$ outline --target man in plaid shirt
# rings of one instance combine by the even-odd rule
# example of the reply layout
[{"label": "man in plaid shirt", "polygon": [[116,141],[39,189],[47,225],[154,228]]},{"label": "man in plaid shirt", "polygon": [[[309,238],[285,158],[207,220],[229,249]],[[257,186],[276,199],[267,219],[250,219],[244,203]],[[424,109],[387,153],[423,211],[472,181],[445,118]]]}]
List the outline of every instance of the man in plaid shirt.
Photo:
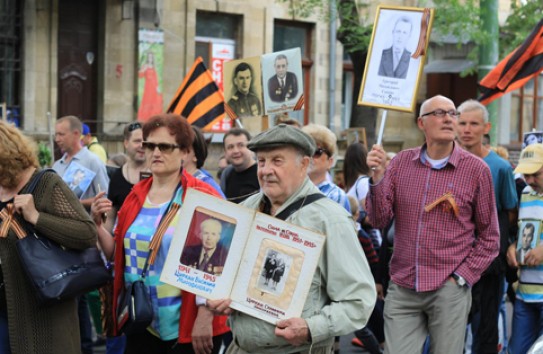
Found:
[{"label": "man in plaid shirt", "polygon": [[426,143],[421,147],[401,151],[385,169],[386,154],[381,146],[374,145],[367,158],[368,166],[374,169],[366,202],[370,223],[377,228],[385,228],[395,218],[395,230],[394,251],[390,265],[391,281],[385,301],[385,353],[421,353],[426,336],[430,334],[431,352],[454,354],[463,352],[464,339],[467,320],[471,304],[471,287],[478,281],[482,273],[499,253],[499,233],[492,178],[489,168],[482,160],[463,150],[455,142],[458,114],[452,100],[442,96],[434,96],[422,104],[417,124],[425,136]]}]

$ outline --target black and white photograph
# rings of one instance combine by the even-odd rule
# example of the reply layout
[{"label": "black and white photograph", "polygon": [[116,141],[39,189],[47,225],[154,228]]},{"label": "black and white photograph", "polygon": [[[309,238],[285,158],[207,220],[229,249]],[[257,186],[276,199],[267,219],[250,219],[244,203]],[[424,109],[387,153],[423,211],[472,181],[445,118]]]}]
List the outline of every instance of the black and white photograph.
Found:
[{"label": "black and white photograph", "polygon": [[259,56],[230,61],[224,63],[224,94],[227,107],[226,111],[229,117],[233,119],[238,118],[260,116],[264,113],[262,101],[262,92],[260,64],[260,58]]},{"label": "black and white photograph", "polygon": [[288,277],[288,272],[291,266],[292,260],[290,256],[273,249],[268,249],[266,252],[266,256],[263,264],[260,278],[257,284],[258,288],[266,292],[278,295],[282,293],[285,285],[285,281]]},{"label": "black and white photograph", "polygon": [[543,131],[530,131],[532,132],[527,132],[523,133],[523,140],[522,149],[523,149],[529,145],[540,143],[543,143]]},{"label": "black and white photograph", "polygon": [[538,244],[540,232],[541,232],[540,222],[536,220],[524,220],[520,222],[517,244],[516,256],[518,263],[522,265],[525,264],[525,257],[528,252],[534,248]]},{"label": "black and white photograph", "polygon": [[404,7],[395,7],[379,6],[378,8],[368,55],[358,103],[364,105],[409,112],[413,112],[415,107],[416,95],[425,59],[425,54],[428,44],[433,12],[428,9]]}]

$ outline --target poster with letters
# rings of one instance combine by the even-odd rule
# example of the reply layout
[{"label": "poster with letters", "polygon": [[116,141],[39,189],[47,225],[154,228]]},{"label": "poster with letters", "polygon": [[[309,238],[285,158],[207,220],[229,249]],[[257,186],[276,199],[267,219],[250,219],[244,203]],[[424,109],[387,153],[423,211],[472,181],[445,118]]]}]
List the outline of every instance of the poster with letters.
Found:
[{"label": "poster with letters", "polygon": [[181,210],[180,219],[175,232],[161,276],[161,281],[209,299],[232,298],[231,307],[238,310],[273,324],[279,320],[294,317],[300,317],[325,240],[324,235],[256,211],[189,188]]}]

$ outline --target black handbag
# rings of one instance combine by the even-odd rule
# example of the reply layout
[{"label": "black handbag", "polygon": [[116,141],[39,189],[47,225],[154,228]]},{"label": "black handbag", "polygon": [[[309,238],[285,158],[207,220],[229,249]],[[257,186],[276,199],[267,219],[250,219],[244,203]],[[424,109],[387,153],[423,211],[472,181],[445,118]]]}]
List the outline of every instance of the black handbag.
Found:
[{"label": "black handbag", "polygon": [[119,331],[127,335],[130,335],[144,332],[145,330],[152,322],[154,313],[148,288],[144,282],[144,277],[132,283],[129,283],[126,287],[118,308],[119,308],[117,322]]},{"label": "black handbag", "polygon": [[[36,291],[39,304],[44,305],[74,298],[89,291],[102,286],[112,279],[111,274],[100,251],[95,247],[79,250],[68,249],[49,239],[38,235],[31,224],[25,221],[23,227],[27,233],[26,237],[21,238],[16,244],[17,251],[23,268],[29,280]],[[52,170],[42,170],[32,181],[26,192],[32,193],[43,174]]]},{"label": "black handbag", "polygon": [[179,209],[180,205],[172,202],[179,186],[178,185],[171,200],[149,245],[149,252],[141,274],[140,279],[126,285],[124,291],[119,297],[117,312],[117,328],[119,333],[123,333],[127,335],[132,335],[144,332],[148,326],[152,323],[154,313],[149,290],[145,282],[148,267],[154,263],[158,250],[160,247],[162,238],[169,224]]}]

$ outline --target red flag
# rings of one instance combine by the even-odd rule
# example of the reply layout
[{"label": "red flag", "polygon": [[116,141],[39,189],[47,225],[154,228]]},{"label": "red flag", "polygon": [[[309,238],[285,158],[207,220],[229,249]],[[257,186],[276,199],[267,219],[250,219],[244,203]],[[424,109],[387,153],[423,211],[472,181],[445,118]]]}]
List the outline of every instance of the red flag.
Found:
[{"label": "red flag", "polygon": [[482,93],[478,100],[483,104],[488,104],[508,92],[518,89],[543,70],[543,18],[536,26],[527,39],[504,59],[480,81],[479,86],[481,93]]},{"label": "red flag", "polygon": [[209,130],[217,122],[225,118],[224,97],[222,93],[213,79],[211,74],[204,64],[202,58],[198,57],[195,61],[192,67],[184,79],[177,91],[167,110],[168,113],[175,113],[186,117],[190,124],[200,127],[204,131]]}]

